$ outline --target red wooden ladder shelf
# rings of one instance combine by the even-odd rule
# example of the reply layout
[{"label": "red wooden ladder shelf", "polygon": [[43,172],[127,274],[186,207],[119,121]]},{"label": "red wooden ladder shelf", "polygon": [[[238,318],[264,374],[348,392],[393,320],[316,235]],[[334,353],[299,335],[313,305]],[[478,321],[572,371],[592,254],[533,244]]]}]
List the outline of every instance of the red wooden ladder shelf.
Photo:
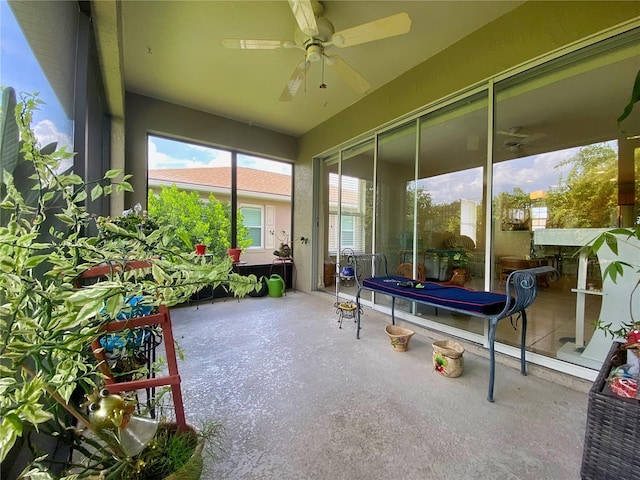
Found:
[{"label": "red wooden ladder shelf", "polygon": [[[180,430],[186,428],[186,423],[177,362],[169,308],[160,305],[158,314],[156,314],[119,321],[112,321],[102,327],[102,331],[111,333],[127,329],[155,325],[159,325],[162,330],[162,337],[164,345],[169,374],[152,378],[120,382],[116,382],[115,378],[108,365],[106,356],[99,339],[94,340],[91,345],[94,355],[99,362],[99,368],[105,376],[105,387],[111,393],[128,392],[164,386],[170,386],[172,394],[177,425]],[[105,265],[89,269],[80,275],[80,280],[108,276],[121,267]],[[138,261],[127,262],[125,269],[129,270],[152,267],[150,262]]]}]

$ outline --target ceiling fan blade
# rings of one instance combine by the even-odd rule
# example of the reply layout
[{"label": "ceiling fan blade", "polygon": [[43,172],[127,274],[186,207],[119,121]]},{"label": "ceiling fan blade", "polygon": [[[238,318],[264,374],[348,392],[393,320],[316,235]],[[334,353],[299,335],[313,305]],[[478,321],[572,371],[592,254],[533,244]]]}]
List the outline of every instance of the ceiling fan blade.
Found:
[{"label": "ceiling fan blade", "polygon": [[311,0],[289,0],[289,4],[297,23],[300,29],[305,35],[313,37],[318,35],[319,32],[312,5]]},{"label": "ceiling fan blade", "polygon": [[526,145],[534,143],[543,138],[547,135],[543,133],[534,133],[522,138],[521,138],[520,142],[524,145]]},{"label": "ceiling fan blade", "polygon": [[305,78],[305,73],[309,66],[309,64],[306,60],[301,62],[296,66],[287,82],[287,83],[281,94],[279,98],[280,101],[285,102],[291,101],[303,83]]},{"label": "ceiling fan blade", "polygon": [[225,48],[236,49],[253,49],[268,50],[280,48],[284,48],[286,44],[291,42],[275,40],[244,39],[222,39],[221,43]]},{"label": "ceiling fan blade", "polygon": [[519,138],[526,138],[530,136],[531,135],[523,133],[518,133],[518,132],[511,129],[506,131],[502,130],[497,131],[496,133],[502,135],[514,137]]},{"label": "ceiling fan blade", "polygon": [[333,70],[340,78],[345,83],[358,93],[363,94],[367,92],[371,88],[371,84],[354,69],[350,66],[339,56],[329,56],[325,55],[325,59],[327,66]]},{"label": "ceiling fan blade", "polygon": [[407,33],[410,31],[411,24],[411,20],[406,11],[398,14],[383,18],[367,23],[337,32],[332,37],[332,43],[338,47],[347,47]]},{"label": "ceiling fan blade", "polygon": [[518,138],[522,138],[522,139],[531,137],[531,134],[520,131],[524,128],[520,126],[514,126],[512,127],[511,127],[506,130],[498,130],[496,133],[507,136]]}]

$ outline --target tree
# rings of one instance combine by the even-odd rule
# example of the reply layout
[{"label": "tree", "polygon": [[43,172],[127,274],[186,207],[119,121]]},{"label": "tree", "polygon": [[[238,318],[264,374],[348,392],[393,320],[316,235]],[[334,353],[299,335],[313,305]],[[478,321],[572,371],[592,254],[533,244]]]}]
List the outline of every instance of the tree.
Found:
[{"label": "tree", "polygon": [[527,229],[529,226],[529,212],[532,202],[529,194],[519,187],[514,187],[511,193],[505,192],[501,192],[495,197],[494,204],[494,211],[499,213],[501,226],[502,230],[516,230]]},{"label": "tree", "polygon": [[418,232],[422,231],[426,229],[426,225],[423,224],[432,218],[432,211],[433,205],[431,195],[430,193],[422,188],[415,190],[412,188],[407,188],[406,193],[406,199],[407,211],[406,222],[408,229],[412,229],[414,216],[413,213],[414,198],[417,199],[418,225]]},{"label": "tree", "polygon": [[[153,190],[149,190],[148,199],[148,216],[160,226],[170,225],[175,233],[177,245],[186,245],[191,249],[195,243],[203,243],[207,245],[208,251],[218,258],[225,258],[231,241],[231,208],[229,203],[218,201],[212,193],[206,203],[197,192],[180,190],[175,184],[170,187],[162,187],[157,196]],[[250,245],[252,241],[249,237],[248,230],[243,226],[241,213],[238,212],[237,244],[239,248],[245,248]]]},{"label": "tree", "polygon": [[608,180],[617,178],[617,153],[611,146],[605,143],[582,147],[575,156],[558,164],[556,168],[571,166],[565,182],[560,181],[561,187],[549,190],[546,201],[548,209],[548,228],[598,228],[609,227],[615,224],[615,208],[617,204],[617,182]]}]

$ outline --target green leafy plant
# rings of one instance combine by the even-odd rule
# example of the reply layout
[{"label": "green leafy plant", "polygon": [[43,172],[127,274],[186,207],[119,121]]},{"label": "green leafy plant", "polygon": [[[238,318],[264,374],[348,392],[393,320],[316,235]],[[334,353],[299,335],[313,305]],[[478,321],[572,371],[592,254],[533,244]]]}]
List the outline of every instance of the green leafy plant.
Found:
[{"label": "green leafy plant", "polygon": [[134,233],[141,230],[146,234],[148,234],[159,228],[155,221],[148,216],[147,212],[143,210],[140,204],[138,202],[133,209],[126,210],[122,215],[111,218],[110,216],[104,217],[98,217],[96,221],[99,233],[102,235],[108,235],[109,233],[105,231],[104,224],[109,222],[113,223],[127,231]]},{"label": "green leafy plant", "polygon": [[451,263],[454,268],[464,268],[464,269],[468,268],[471,257],[472,259],[472,254],[465,250],[463,251],[458,251],[452,254],[450,258],[451,258]]},{"label": "green leafy plant", "polygon": [[[238,296],[244,296],[258,285],[255,276],[242,277],[231,272],[231,261],[226,258],[218,262],[206,263],[193,252],[177,246],[170,226],[161,226],[149,232],[138,228],[130,229],[109,218],[99,220],[103,235],[85,236],[94,219],[87,211],[87,204],[104,195],[118,194],[132,190],[128,176],[117,170],[109,170],[102,179],[87,183],[74,173],[60,173],[60,162],[73,156],[63,148],[49,151],[39,148],[31,126],[32,114],[41,102],[36,96],[23,94],[13,113],[3,108],[2,165],[13,167],[2,171],[3,196],[0,206],[0,462],[5,460],[20,437],[36,429],[69,438],[75,447],[87,453],[88,461],[74,478],[86,478],[99,475],[103,478],[122,478],[114,474],[131,462],[115,437],[95,427],[76,399],[100,387],[101,378],[88,345],[101,335],[100,329],[107,322],[117,319],[122,311],[131,308],[126,299],[137,295],[145,306],[174,305],[184,302],[205,285],[224,286]],[[99,265],[113,266],[108,279],[78,288],[77,280],[84,271]],[[34,450],[34,464],[27,469],[34,478],[49,478],[39,453]],[[126,271],[125,265],[132,260],[144,260],[150,267]],[[20,145],[15,161],[5,161],[9,155],[4,146]],[[25,171],[32,172],[26,180],[13,174]],[[14,117],[15,128],[9,126],[8,116]],[[8,138],[10,130],[21,139]]]},{"label": "green leafy plant", "polygon": [[[192,250],[195,244],[200,243],[207,245],[207,252],[212,254],[217,258],[221,259],[227,256],[227,250],[231,245],[231,208],[229,203],[218,201],[212,193],[206,203],[197,192],[189,192],[181,190],[173,185],[169,187],[161,187],[160,192],[149,191],[148,198],[148,217],[159,226],[169,226],[175,233],[174,244]],[[244,249],[252,244],[247,229],[243,226],[241,212],[237,211],[237,248]]]},{"label": "green leafy plant", "polygon": [[[147,480],[165,478],[171,474],[180,470],[183,476],[191,478],[191,475],[199,474],[202,469],[202,461],[201,452],[211,458],[216,459],[222,450],[222,437],[225,429],[219,421],[207,420],[202,422],[195,428],[180,432],[175,424],[166,422],[161,423],[158,432],[152,441],[139,456],[136,460],[136,464],[127,473],[127,478],[134,480]],[[145,464],[145,469],[134,468],[140,464]]]},{"label": "green leafy plant", "polygon": [[[618,235],[627,240],[634,238],[640,241],[640,225],[630,228],[622,228],[612,229],[599,235],[593,240],[586,245],[580,248],[579,253],[581,252],[588,256],[596,256],[600,249],[606,246],[617,256],[619,251],[618,244]],[[613,338],[625,338],[629,331],[640,327],[640,321],[632,318],[630,322],[624,322],[617,328],[613,329],[613,322],[604,322],[601,318],[596,321],[596,328],[602,330]],[[628,270],[640,274],[640,262],[636,265],[623,260],[616,260],[609,263],[603,271],[603,279],[610,278],[613,283]],[[640,287],[640,275],[632,291],[629,301],[631,307],[635,293]],[[630,308],[631,316],[634,309]]]},{"label": "green leafy plant", "polygon": [[634,107],[635,103],[640,102],[640,69],[636,75],[632,90],[631,97],[629,103],[625,107],[622,113],[617,120],[618,128],[621,129],[621,124],[631,113]]}]

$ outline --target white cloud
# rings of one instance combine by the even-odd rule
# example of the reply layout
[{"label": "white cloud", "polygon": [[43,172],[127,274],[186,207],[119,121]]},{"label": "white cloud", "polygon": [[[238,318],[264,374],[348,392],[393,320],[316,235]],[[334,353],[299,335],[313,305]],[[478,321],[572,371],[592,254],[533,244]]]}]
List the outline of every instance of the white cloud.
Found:
[{"label": "white cloud", "polygon": [[547,190],[552,186],[558,185],[560,176],[565,178],[570,166],[555,168],[558,164],[576,155],[580,147],[576,147],[523,158],[497,164],[494,173],[495,192],[511,192],[516,186],[527,192],[539,190]]},{"label": "white cloud", "polygon": [[[52,143],[57,143],[57,150],[64,146],[68,152],[73,152],[73,143],[70,135],[60,131],[53,121],[46,119],[39,122],[33,126],[33,131],[40,147],[41,148],[45,147]],[[61,160],[60,164],[59,171],[64,171],[73,166],[73,159]]]},{"label": "white cloud", "polygon": [[[202,168],[213,167],[229,167],[231,163],[231,152],[224,150],[220,150],[210,147],[154,137],[149,137],[148,148],[148,169]],[[239,166],[286,174],[291,174],[291,166],[287,163],[263,159],[247,155],[238,154],[238,162]]]},{"label": "white cloud", "polygon": [[166,168],[173,168],[173,159],[162,153],[158,152],[155,143],[152,141],[148,141],[148,169],[152,170]]},{"label": "white cloud", "polygon": [[150,138],[148,145],[148,169],[198,168],[207,167],[217,167],[230,166],[230,153],[207,147],[180,142],[176,142],[176,152],[185,150],[191,154],[189,157],[185,157],[184,153],[180,156],[176,154],[166,153],[158,151],[157,146],[153,138]]},{"label": "white cloud", "polygon": [[67,146],[67,150],[72,151],[73,145],[71,138],[68,134],[61,132],[51,120],[43,120],[34,125],[33,130],[35,135],[41,148],[46,146],[53,142],[57,142],[57,149],[63,146]]}]

